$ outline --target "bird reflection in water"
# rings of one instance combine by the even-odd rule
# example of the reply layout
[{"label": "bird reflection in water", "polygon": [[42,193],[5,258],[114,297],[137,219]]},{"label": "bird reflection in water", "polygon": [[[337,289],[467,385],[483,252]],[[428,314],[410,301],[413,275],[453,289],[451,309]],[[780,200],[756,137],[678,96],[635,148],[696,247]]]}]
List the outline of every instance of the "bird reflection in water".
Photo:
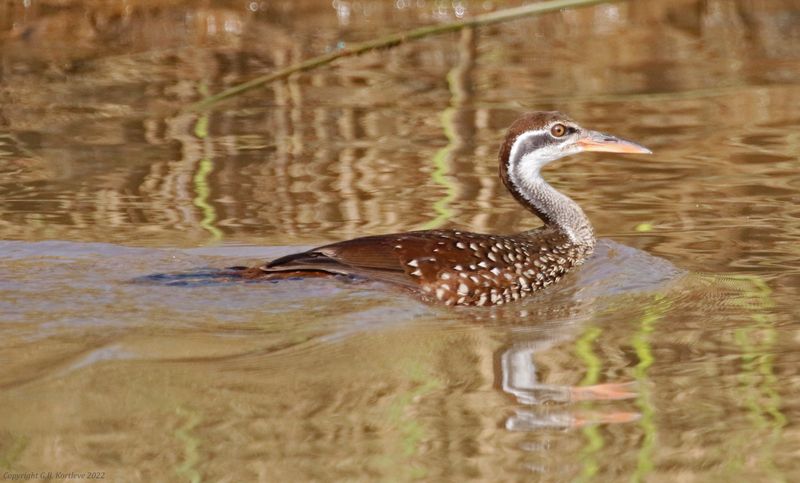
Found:
[{"label": "bird reflection in water", "polygon": [[[482,318],[474,311],[477,323],[500,325],[508,329],[506,344],[495,352],[496,386],[513,398],[517,405],[503,423],[508,431],[529,432],[544,430],[569,430],[597,424],[613,424],[635,422],[641,415],[637,412],[627,411],[612,402],[635,399],[640,396],[636,382],[621,380],[596,384],[594,378],[584,378],[585,385],[573,386],[542,381],[541,374],[552,372],[537,370],[537,355],[545,359],[557,346],[579,345],[578,337],[598,323],[598,314],[617,306],[622,296],[630,303],[630,297],[648,297],[668,289],[669,283],[681,277],[684,273],[667,261],[650,255],[645,252],[608,240],[600,240],[595,255],[579,270],[566,279],[558,291],[545,292],[517,306],[496,307],[489,317]],[[586,407],[593,402],[601,403],[602,409]],[[575,360],[569,359],[564,363],[573,364]]]},{"label": "bird reflection in water", "polygon": [[[505,349],[500,358],[503,391],[515,397],[516,401],[523,406],[505,421],[505,428],[511,431],[533,431],[541,429],[573,429],[592,424],[626,423],[638,420],[639,414],[635,412],[615,411],[614,410],[587,412],[572,410],[568,405],[575,402],[631,399],[637,397],[634,383],[610,383],[588,386],[573,386],[549,384],[538,381],[534,357],[535,351],[547,348],[524,344]],[[560,411],[544,410],[544,405],[559,404]]]}]

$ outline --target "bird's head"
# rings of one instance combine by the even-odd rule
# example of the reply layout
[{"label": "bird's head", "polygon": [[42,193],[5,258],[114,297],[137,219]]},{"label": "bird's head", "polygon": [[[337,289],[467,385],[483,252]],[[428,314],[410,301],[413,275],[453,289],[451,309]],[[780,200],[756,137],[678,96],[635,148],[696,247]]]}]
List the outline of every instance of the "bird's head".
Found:
[{"label": "bird's head", "polygon": [[507,174],[515,173],[522,176],[538,177],[540,169],[547,164],[565,156],[586,151],[624,153],[651,154],[650,150],[638,144],[614,136],[583,128],[566,115],[555,111],[541,111],[526,114],[515,121],[510,127],[500,153],[501,174],[505,180]]}]

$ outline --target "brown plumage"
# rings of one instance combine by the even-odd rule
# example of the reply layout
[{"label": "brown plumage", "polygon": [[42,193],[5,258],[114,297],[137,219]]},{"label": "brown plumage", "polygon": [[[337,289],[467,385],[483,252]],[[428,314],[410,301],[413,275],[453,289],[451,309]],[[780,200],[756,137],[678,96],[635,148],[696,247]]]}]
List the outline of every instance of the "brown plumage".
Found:
[{"label": "brown plumage", "polygon": [[482,234],[451,230],[432,230],[363,237],[336,243],[279,258],[263,265],[245,270],[242,275],[247,278],[284,278],[288,276],[344,275],[386,282],[414,292],[427,300],[452,305],[498,305],[519,299],[556,282],[573,267],[582,263],[593,252],[594,238],[590,223],[576,203],[548,185],[538,174],[542,166],[563,156],[586,150],[647,153],[647,149],[633,143],[582,128],[559,112],[536,112],[525,115],[513,123],[500,150],[500,177],[517,200],[544,221],[545,225],[538,229],[508,236]]}]

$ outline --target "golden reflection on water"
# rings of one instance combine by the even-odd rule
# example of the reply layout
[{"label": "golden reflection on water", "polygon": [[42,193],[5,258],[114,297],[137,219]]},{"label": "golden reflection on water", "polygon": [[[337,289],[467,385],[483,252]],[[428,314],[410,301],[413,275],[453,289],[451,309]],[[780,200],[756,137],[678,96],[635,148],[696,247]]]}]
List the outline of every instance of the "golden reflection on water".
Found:
[{"label": "golden reflection on water", "polygon": [[[630,481],[794,481],[800,476],[794,462],[800,433],[790,424],[800,405],[796,333],[798,272],[800,112],[800,19],[792,1],[619,2],[435,38],[344,61],[270,86],[202,114],[176,113],[202,95],[358,40],[458,16],[450,2],[301,2],[187,4],[158,1],[122,7],[91,2],[28,2],[0,4],[0,275],[0,407],[0,470],[5,471],[107,471],[113,481],[240,481],[374,479]],[[557,164],[546,176],[583,206],[599,233],[638,250],[605,242],[598,256],[570,282],[526,306],[486,312],[439,310],[372,286],[307,282],[241,285],[205,279],[174,285],[137,277],[246,263],[277,255],[273,250],[366,234],[444,226],[502,233],[529,228],[537,223],[509,197],[497,178],[496,153],[505,127],[527,109],[561,109],[585,125],[643,142],[656,153],[647,159],[586,155]],[[614,400],[578,398],[600,386],[624,391]],[[457,2],[470,14],[482,12],[484,2]],[[708,275],[681,276],[665,262]]]}]

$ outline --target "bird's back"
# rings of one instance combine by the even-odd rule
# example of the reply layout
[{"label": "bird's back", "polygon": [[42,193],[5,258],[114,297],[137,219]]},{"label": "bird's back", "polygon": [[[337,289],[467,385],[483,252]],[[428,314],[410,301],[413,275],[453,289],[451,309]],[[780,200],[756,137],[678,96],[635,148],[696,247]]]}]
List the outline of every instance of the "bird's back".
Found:
[{"label": "bird's back", "polygon": [[450,230],[421,231],[363,237],[328,245],[277,259],[251,271],[251,275],[270,278],[288,273],[320,273],[345,275],[391,283],[417,293],[424,298],[451,305],[497,305],[524,297],[557,281],[573,267],[582,263],[591,252],[591,247],[573,244],[566,235],[548,227],[510,236],[490,235]]}]

